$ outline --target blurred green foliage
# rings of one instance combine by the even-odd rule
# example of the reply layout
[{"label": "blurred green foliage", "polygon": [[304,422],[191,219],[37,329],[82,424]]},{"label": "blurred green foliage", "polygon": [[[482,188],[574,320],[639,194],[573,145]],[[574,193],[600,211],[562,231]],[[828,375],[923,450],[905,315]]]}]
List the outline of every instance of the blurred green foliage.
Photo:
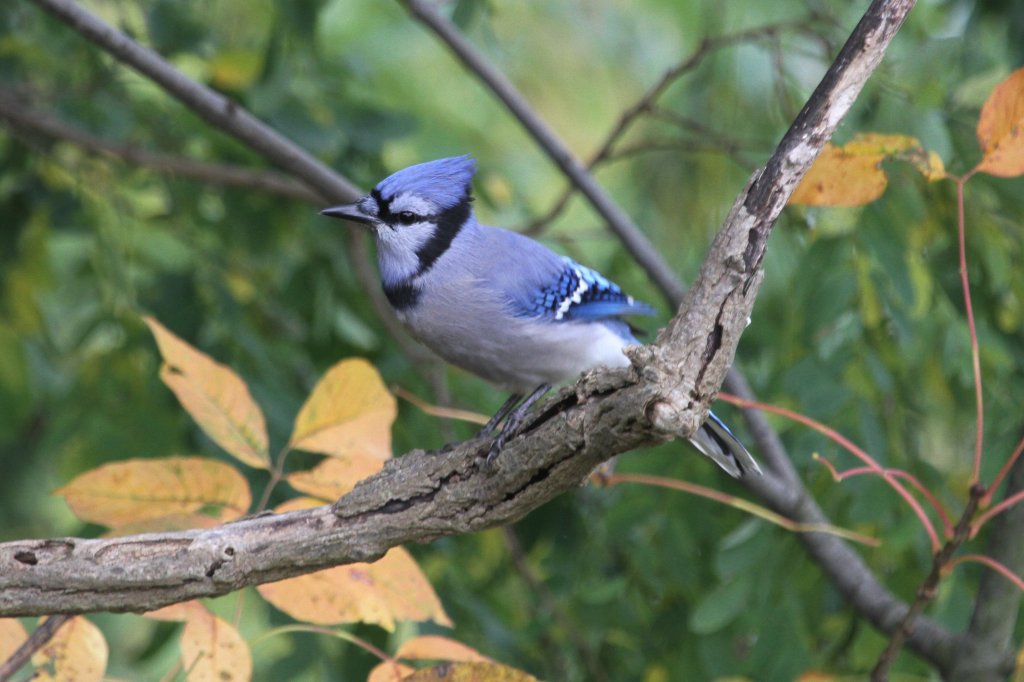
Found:
[{"label": "blurred green foliage", "polygon": [[[272,442],[284,443],[293,415],[321,372],[342,356],[367,356],[390,382],[440,401],[380,322],[351,264],[373,252],[353,252],[340,224],[319,217],[315,205],[142,168],[25,130],[1,127],[0,137],[0,515],[3,539],[87,533],[48,492],[86,469],[114,459],[200,452],[220,457],[158,380],[159,355],[139,316],[146,313],[242,374],[267,412]],[[731,675],[786,681],[810,669],[856,674],[870,669],[885,641],[847,607],[791,535],[708,501],[660,490],[626,486],[564,495],[515,526],[524,564],[547,588],[541,591],[516,568],[502,530],[414,547],[457,626],[453,635],[484,653],[550,680],[705,679]],[[862,6],[833,0],[539,3],[460,0],[447,8],[475,43],[502,68],[580,157],[589,158],[627,107],[707,37],[783,22],[777,32],[711,53],[658,100],[668,114],[641,119],[596,174],[687,281],[694,275],[711,236],[755,165],[764,161],[858,18]],[[893,162],[891,187],[880,201],[863,209],[789,210],[771,238],[764,287],[737,358],[760,398],[798,410],[842,431],[887,465],[909,469],[954,507],[962,501],[970,470],[974,417],[970,355],[957,269],[954,187],[948,181],[927,185],[914,170]],[[212,0],[202,3],[94,0],[83,3],[159,52],[188,74],[225,92],[365,188],[406,164],[467,151],[479,158],[476,210],[487,223],[521,227],[548,210],[566,183],[510,116],[399,4],[334,0]],[[1024,60],[1024,10],[1019,2],[936,0],[919,4],[836,137],[840,143],[859,130],[915,135],[958,173],[979,158],[974,130],[978,109],[994,85]],[[0,85],[72,127],[147,150],[260,170],[264,161],[29,4],[7,2],[0,11]],[[986,475],[990,478],[1020,436],[1024,383],[1024,276],[1019,217],[1024,211],[1022,181],[978,177],[967,185],[967,241],[986,392]],[[883,547],[861,552],[895,593],[909,599],[929,566],[928,542],[904,504],[881,481],[863,476],[837,485],[810,455],[817,451],[844,469],[854,463],[830,442],[799,426],[773,418],[806,482],[836,523],[884,538]],[[376,661],[336,639],[300,635],[270,639],[255,652],[260,679],[359,680]],[[575,198],[542,237],[670,313],[653,287],[584,203]],[[111,675],[127,679],[159,678],[174,657],[170,626],[106,615],[98,619],[112,643]],[[679,477],[742,494],[741,489],[681,444],[622,457],[622,468]],[[395,428],[396,453],[472,433],[469,425],[445,426],[404,403]],[[948,579],[930,614],[954,629],[968,622],[979,569],[968,568]],[[457,370],[446,371],[453,405],[496,408],[505,396]],[[285,618],[252,598],[245,600],[242,632],[251,638]],[[896,666],[905,679],[929,679],[929,668],[905,654]],[[361,626],[357,634],[387,646],[384,632]],[[232,615],[238,595],[214,605]]]}]

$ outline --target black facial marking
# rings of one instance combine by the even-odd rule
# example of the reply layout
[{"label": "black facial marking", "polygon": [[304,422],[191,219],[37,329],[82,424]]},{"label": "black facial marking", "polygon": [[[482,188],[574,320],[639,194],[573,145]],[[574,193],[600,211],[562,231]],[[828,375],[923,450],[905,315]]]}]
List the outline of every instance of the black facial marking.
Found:
[{"label": "black facial marking", "polygon": [[391,213],[390,206],[390,200],[384,198],[378,189],[374,188],[369,194],[376,202],[378,209],[377,215],[378,219],[389,226],[393,226],[396,217]]},{"label": "black facial marking", "polygon": [[446,209],[434,218],[437,228],[431,238],[416,252],[421,264],[416,275],[421,275],[430,269],[439,257],[446,252],[470,215],[472,197],[467,195],[454,206]]},{"label": "black facial marking", "polygon": [[401,284],[391,286],[385,285],[383,289],[386,296],[389,302],[396,311],[404,310],[413,306],[417,303],[420,292],[413,284],[407,281]]}]

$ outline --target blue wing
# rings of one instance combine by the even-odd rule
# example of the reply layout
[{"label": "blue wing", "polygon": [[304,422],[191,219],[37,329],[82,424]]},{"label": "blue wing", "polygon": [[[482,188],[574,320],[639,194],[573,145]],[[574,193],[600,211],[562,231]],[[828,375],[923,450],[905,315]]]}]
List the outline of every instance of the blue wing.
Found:
[{"label": "blue wing", "polygon": [[620,287],[598,273],[567,258],[562,258],[563,266],[557,277],[551,284],[537,292],[527,306],[527,314],[549,317],[558,321],[581,320],[596,320],[626,315],[650,315],[656,313],[652,307],[625,294]]}]

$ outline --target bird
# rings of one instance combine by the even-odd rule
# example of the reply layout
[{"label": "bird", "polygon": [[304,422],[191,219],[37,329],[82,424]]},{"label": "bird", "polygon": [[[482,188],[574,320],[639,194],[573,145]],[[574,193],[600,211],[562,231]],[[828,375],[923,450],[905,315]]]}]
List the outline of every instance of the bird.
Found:
[{"label": "bird", "polygon": [[[408,166],[380,181],[371,191],[353,203],[325,208],[320,214],[367,226],[375,236],[382,289],[401,324],[416,338],[448,362],[511,392],[507,401],[477,435],[486,436],[506,422],[492,442],[487,459],[491,463],[524,420],[530,407],[556,384],[566,382],[597,366],[622,367],[630,365],[622,349],[639,343],[624,316],[655,314],[654,308],[627,295],[620,287],[598,273],[520,233],[478,223],[472,207],[472,184],[477,162],[467,154]],[[756,461],[720,419],[712,413],[689,442],[734,477],[760,471]]]}]

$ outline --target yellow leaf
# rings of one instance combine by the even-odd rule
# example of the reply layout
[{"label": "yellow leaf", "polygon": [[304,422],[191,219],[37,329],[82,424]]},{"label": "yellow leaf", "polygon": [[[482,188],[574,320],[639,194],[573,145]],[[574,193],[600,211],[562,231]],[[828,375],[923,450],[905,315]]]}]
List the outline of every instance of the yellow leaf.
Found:
[{"label": "yellow leaf", "polygon": [[175,394],[180,402],[208,436],[229,453],[247,465],[265,469],[269,468],[268,438],[263,413],[253,399],[244,381],[228,367],[215,361],[174,335],[152,317],[143,317],[154,336],[165,363],[160,372],[161,379]]},{"label": "yellow leaf", "polygon": [[390,661],[384,661],[373,668],[367,678],[367,682],[398,682],[415,672],[415,669],[406,665]]},{"label": "yellow leaf", "polygon": [[1024,174],[1024,67],[1015,71],[995,88],[982,108],[977,128],[977,136],[983,152],[983,157],[976,170],[1002,177],[1013,177]]},{"label": "yellow leaf", "polygon": [[396,414],[395,398],[388,392],[375,368],[364,360],[356,358],[343,360],[332,367],[319,382],[297,416],[290,443],[291,447],[343,458],[352,454],[367,455],[383,460],[391,457],[391,439],[390,428]]},{"label": "yellow leaf", "polygon": [[794,192],[789,201],[793,205],[832,206],[859,206],[875,200],[883,193],[887,185],[887,176],[880,166],[882,159],[920,146],[916,139],[908,136],[869,133],[856,136],[841,148],[828,143]]},{"label": "yellow leaf", "polygon": [[904,154],[899,155],[899,157],[908,161],[930,182],[936,181],[947,177],[943,161],[937,152],[931,151],[926,152],[922,149],[911,150]]},{"label": "yellow leaf", "polygon": [[143,533],[160,532],[166,532],[179,530],[211,528],[220,524],[224,521],[236,518],[242,514],[235,513],[222,515],[223,519],[199,513],[191,514],[176,514],[122,524],[104,533],[102,537],[118,537]]},{"label": "yellow leaf", "polygon": [[369,564],[370,574],[389,609],[397,620],[425,621],[429,619],[441,625],[452,628],[453,624],[448,617],[431,585],[411,555],[401,546],[392,549],[375,563]]},{"label": "yellow leaf", "polygon": [[27,634],[25,629],[17,619],[13,618],[4,618],[0,620],[0,662],[5,661],[16,651],[27,638]]},{"label": "yellow leaf", "polygon": [[445,637],[433,635],[427,635],[412,638],[403,643],[395,654],[396,658],[415,660],[477,661],[483,662],[491,660],[465,644]]},{"label": "yellow leaf", "polygon": [[227,464],[201,457],[171,457],[159,459],[134,459],[108,464],[82,474],[54,493],[64,497],[74,513],[82,520],[113,527],[154,521],[158,519],[209,511],[218,521],[227,521],[247,513],[251,500],[247,482],[237,470]]},{"label": "yellow leaf", "polygon": [[522,671],[501,664],[489,662],[459,662],[457,663],[447,663],[425,669],[419,670],[403,679],[407,682],[538,682],[537,678]]},{"label": "yellow leaf", "polygon": [[37,668],[35,675],[32,679],[47,682],[98,682],[103,679],[108,657],[108,647],[103,635],[97,627],[81,616],[73,618],[59,628],[53,638],[32,656],[32,662]]},{"label": "yellow leaf", "polygon": [[196,602],[192,602],[181,637],[181,649],[183,666],[188,680],[198,682],[244,682],[252,678],[252,659],[248,644],[233,626],[212,614]]},{"label": "yellow leaf", "polygon": [[187,619],[190,609],[201,605],[195,601],[189,601],[169,605],[158,609],[141,614],[143,617],[165,622],[183,622]]},{"label": "yellow leaf", "polygon": [[379,625],[388,630],[394,630],[394,621],[383,602],[374,590],[364,563],[326,569],[302,576],[257,586],[257,590],[266,600],[283,612],[300,621],[321,625],[361,622]]},{"label": "yellow leaf", "polygon": [[353,454],[342,459],[327,458],[310,470],[292,473],[286,477],[290,485],[299,491],[326,501],[334,501],[350,491],[356,483],[378,472],[383,466],[383,461],[373,456]]},{"label": "yellow leaf", "polygon": [[285,501],[274,508],[274,513],[282,513],[303,510],[317,507],[324,506],[324,501],[310,497],[300,496]]},{"label": "yellow leaf", "polygon": [[277,608],[298,620],[321,625],[360,622],[378,625],[392,631],[396,620],[431,620],[450,627],[451,622],[426,578],[409,554],[403,548],[394,548],[374,564],[359,563],[323,570],[307,575],[258,586],[259,593]]}]

